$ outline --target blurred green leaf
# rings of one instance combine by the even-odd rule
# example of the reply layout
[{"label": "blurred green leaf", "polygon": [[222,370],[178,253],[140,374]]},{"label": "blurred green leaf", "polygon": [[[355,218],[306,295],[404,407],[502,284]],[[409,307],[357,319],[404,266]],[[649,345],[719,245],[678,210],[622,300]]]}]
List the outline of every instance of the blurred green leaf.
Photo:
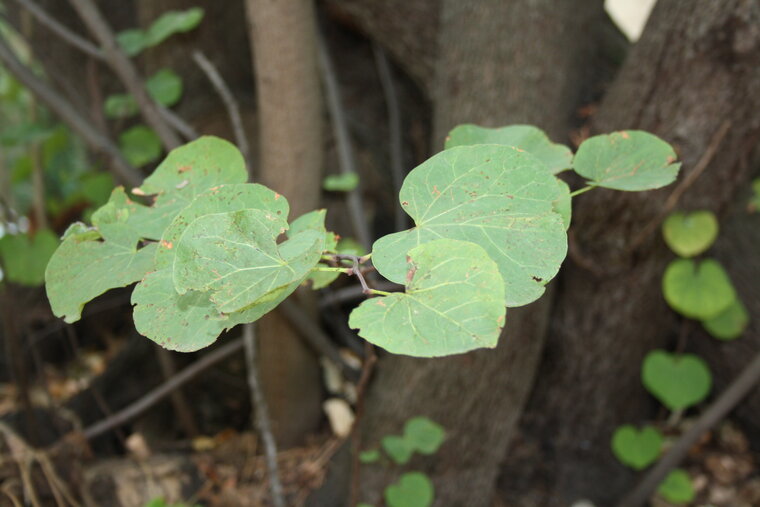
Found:
[{"label": "blurred green leaf", "polygon": [[147,127],[139,125],[129,129],[119,136],[119,142],[120,148],[128,162],[136,167],[140,167],[156,160],[161,156],[162,150],[161,142],[155,132]]},{"label": "blurred green leaf", "polygon": [[128,56],[135,56],[145,49],[158,45],[169,37],[177,33],[183,33],[191,30],[198,26],[204,15],[203,9],[199,7],[194,7],[183,11],[168,11],[155,20],[147,30],[142,30],[138,28],[126,30],[117,34],[117,41]]},{"label": "blurred green leaf", "polygon": [[353,173],[347,173],[335,175],[328,175],[323,181],[323,189],[328,191],[345,192],[349,192],[353,190],[358,186],[359,180],[358,174],[351,172]]},{"label": "blurred green leaf", "polygon": [[145,84],[151,97],[160,104],[166,107],[170,107],[176,104],[180,100],[183,90],[183,85],[181,77],[176,73],[169,69],[161,69],[150,77]]},{"label": "blurred green leaf", "polygon": [[445,438],[445,431],[443,427],[426,417],[420,417],[410,418],[405,424],[404,429],[404,437],[414,450],[422,454],[428,455],[433,454],[439,449]]},{"label": "blurred green leaf", "polygon": [[414,452],[414,450],[407,440],[401,436],[395,435],[388,435],[381,440],[381,444],[384,450],[395,463],[401,465],[406,464],[411,458]]},{"label": "blurred green leaf", "polygon": [[719,228],[717,219],[711,211],[697,211],[690,213],[675,212],[669,215],[663,224],[662,229],[665,241],[672,251],[682,257],[692,257],[700,254],[708,249],[714,242],[717,237]]},{"label": "blurred green leaf", "polygon": [[695,493],[691,479],[687,472],[681,469],[673,469],[658,488],[658,493],[664,497],[668,502],[678,504],[685,504],[690,502],[695,498]]},{"label": "blurred green leaf", "polygon": [[375,449],[364,451],[360,453],[359,458],[360,462],[364,464],[368,464],[378,462],[381,456],[379,450]]},{"label": "blurred green leaf", "polygon": [[434,494],[434,487],[427,475],[419,472],[409,472],[402,475],[397,483],[389,485],[384,492],[385,499],[389,507],[428,507],[433,504]]},{"label": "blurred green leaf", "polygon": [[705,320],[713,318],[728,308],[737,297],[733,286],[726,272],[718,262],[712,259],[707,259],[699,263],[689,259],[677,259],[669,264],[663,276],[663,294],[669,305],[676,311],[687,317],[699,320]]},{"label": "blurred green leaf", "polygon": [[49,260],[58,246],[59,242],[58,237],[51,231],[47,229],[38,230],[33,236],[27,234],[7,235],[0,238],[0,255],[5,279],[12,282],[27,286],[41,286],[44,282],[45,269]]},{"label": "blurred green leaf", "polygon": [[720,313],[710,319],[702,321],[703,326],[713,337],[723,340],[732,340],[738,338],[744,331],[749,323],[750,319],[749,313],[741,300],[737,297],[731,305]]},{"label": "blurred green leaf", "polygon": [[642,365],[641,377],[645,388],[670,410],[679,410],[687,408],[700,402],[706,398],[710,391],[712,383],[712,376],[706,363],[698,356],[691,354],[671,354],[662,350],[654,350],[647,354]]},{"label": "blurred green leaf", "polygon": [[655,428],[648,426],[640,430],[631,425],[624,425],[617,428],[613,435],[611,445],[614,454],[620,462],[638,471],[644,469],[655,461],[659,457],[663,442],[662,434]]}]

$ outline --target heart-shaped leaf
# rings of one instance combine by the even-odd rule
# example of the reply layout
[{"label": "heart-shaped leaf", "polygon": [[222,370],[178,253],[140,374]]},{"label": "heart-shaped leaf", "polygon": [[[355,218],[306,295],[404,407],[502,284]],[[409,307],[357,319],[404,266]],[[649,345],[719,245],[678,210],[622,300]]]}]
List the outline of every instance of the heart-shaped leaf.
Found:
[{"label": "heart-shaped leaf", "polygon": [[589,185],[627,191],[639,191],[660,188],[673,182],[677,176],[681,163],[675,163],[677,156],[670,145],[656,136],[642,131],[622,131],[606,135],[594,136],[584,141],[577,150],[572,164],[575,172],[588,179]]},{"label": "heart-shaped leaf", "polygon": [[42,285],[44,281],[45,270],[48,262],[59,244],[58,237],[48,229],[40,229],[32,236],[26,234],[6,235],[0,238],[0,258],[2,262],[3,278],[11,282],[33,287]]},{"label": "heart-shaped leaf", "polygon": [[561,189],[556,178],[546,171],[542,163],[531,155],[511,147],[492,145],[457,146],[439,153],[413,170],[407,177],[400,192],[401,205],[415,221],[417,227],[380,238],[373,246],[373,264],[383,276],[397,283],[404,283],[406,275],[406,255],[412,248],[433,240],[444,238],[473,242],[481,246],[497,264],[505,285],[507,307],[520,306],[538,299],[544,291],[544,287],[556,274],[567,252],[567,239],[563,219],[555,210],[555,203],[561,196]]},{"label": "heart-shaped leaf", "polygon": [[183,90],[182,78],[176,73],[169,69],[161,69],[146,80],[146,87],[151,97],[160,104],[166,107],[170,107],[176,104],[180,100]]},{"label": "heart-shaped leaf", "polygon": [[679,504],[685,504],[691,502],[695,497],[695,493],[691,479],[686,471],[679,469],[673,469],[658,488],[658,493],[670,503]]},{"label": "heart-shaped leaf", "polygon": [[737,297],[731,281],[725,271],[719,263],[711,258],[698,263],[687,259],[677,259],[669,264],[664,274],[663,281],[663,293],[666,300],[673,309],[687,317],[699,320],[706,320],[715,317],[728,308]]},{"label": "heart-shaped leaf", "polygon": [[363,338],[394,353],[423,357],[431,357],[455,354],[483,347],[495,347],[504,321],[504,284],[497,267],[484,249],[473,243],[447,239],[442,239],[419,245],[408,252],[407,285],[406,293],[397,293],[365,301],[350,314],[349,326],[358,329]]},{"label": "heart-shaped leaf", "polygon": [[411,458],[414,452],[414,449],[408,440],[401,436],[395,435],[387,435],[381,441],[381,445],[390,458],[397,464],[402,465],[407,463]]},{"label": "heart-shaped leaf", "polygon": [[469,124],[456,126],[448,135],[445,142],[445,150],[458,146],[466,146],[480,144],[494,144],[512,146],[528,152],[535,156],[554,174],[564,170],[570,168],[572,159],[572,151],[564,145],[553,143],[544,132],[536,127],[527,125],[515,125],[498,128],[487,128]]},{"label": "heart-shaped leaf", "polygon": [[625,425],[617,428],[613,435],[611,443],[613,452],[618,459],[622,463],[636,470],[642,470],[654,462],[659,457],[663,441],[663,437],[657,429],[647,426],[640,431],[631,425]]},{"label": "heart-shaped leaf", "polygon": [[436,453],[443,442],[445,437],[445,431],[443,427],[426,417],[415,417],[408,420],[404,426],[404,438],[412,447],[416,451],[422,454],[430,455]]},{"label": "heart-shaped leaf", "polygon": [[748,312],[741,300],[737,297],[729,307],[714,317],[703,321],[702,323],[705,329],[714,337],[723,340],[732,340],[739,337],[744,331],[749,323],[750,317]]},{"label": "heart-shaped leaf", "polygon": [[424,474],[419,472],[410,472],[402,475],[397,483],[387,486],[384,493],[385,501],[389,507],[428,507],[432,504],[434,497],[434,488],[432,483],[428,477]]},{"label": "heart-shaped leaf", "polygon": [[673,252],[682,257],[693,257],[707,250],[714,242],[718,234],[718,220],[711,211],[697,211],[687,214],[678,212],[670,214],[663,224],[663,235],[666,242]]},{"label": "heart-shaped leaf", "polygon": [[662,350],[655,350],[646,355],[642,367],[642,381],[647,390],[671,410],[680,410],[701,402],[709,394],[712,381],[711,373],[706,363],[699,356],[688,354],[677,355],[668,353]]}]

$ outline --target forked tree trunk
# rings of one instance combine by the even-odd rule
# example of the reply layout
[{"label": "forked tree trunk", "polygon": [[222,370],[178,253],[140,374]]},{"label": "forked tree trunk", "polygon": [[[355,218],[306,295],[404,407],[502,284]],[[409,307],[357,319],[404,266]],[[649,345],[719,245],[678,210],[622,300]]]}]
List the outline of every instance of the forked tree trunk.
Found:
[{"label": "forked tree trunk", "polygon": [[[585,0],[572,2],[491,0],[473,3],[444,0],[439,29],[439,51],[436,69],[434,146],[440,147],[446,132],[458,123],[472,122],[493,126],[514,123],[534,123],[546,129],[556,140],[564,140],[574,111],[588,84],[586,78],[597,61],[595,39],[604,19],[601,1]],[[442,359],[417,359],[387,355],[382,358],[368,398],[363,435],[366,445],[375,445],[384,434],[398,433],[406,419],[423,414],[442,424],[448,431],[447,441],[435,457],[414,462],[414,469],[427,469],[436,484],[436,506],[490,506],[494,482],[523,405],[532,386],[549,315],[551,297],[548,293],[540,302],[508,313],[506,330],[496,350],[481,351]],[[362,500],[376,501],[390,477],[388,473],[363,467]]]},{"label": "forked tree trunk", "polygon": [[[507,454],[500,484],[506,505],[568,505],[581,498],[590,498],[599,505],[608,505],[623,495],[635,477],[613,458],[608,446],[614,428],[621,423],[641,423],[655,416],[655,405],[640,384],[640,366],[645,353],[655,348],[673,346],[679,331],[676,315],[667,308],[661,293],[661,278],[667,262],[675,257],[664,247],[658,227],[642,240],[637,238],[649,223],[657,220],[669,195],[696,167],[713,145],[718,147],[703,173],[683,195],[676,209],[710,209],[722,215],[746,186],[760,130],[760,28],[760,2],[736,0],[722,2],[684,0],[659,2],[640,42],[635,47],[602,104],[594,125],[597,132],[634,127],[655,133],[675,145],[683,162],[683,172],[677,183],[657,192],[630,193],[596,190],[577,199],[573,227],[577,255],[563,266],[544,362],[521,428],[522,438]],[[723,122],[729,122],[725,137],[720,137]],[[758,307],[753,308],[754,320],[760,318]]]}]

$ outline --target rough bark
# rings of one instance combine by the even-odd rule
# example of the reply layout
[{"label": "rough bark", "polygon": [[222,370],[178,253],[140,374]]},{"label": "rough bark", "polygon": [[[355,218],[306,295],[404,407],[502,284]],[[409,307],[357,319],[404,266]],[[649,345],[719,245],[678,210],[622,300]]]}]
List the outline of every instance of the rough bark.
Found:
[{"label": "rough bark", "polygon": [[[672,255],[664,247],[657,229],[636,246],[636,236],[652,221],[657,219],[673,186],[660,191],[630,194],[599,190],[578,199],[573,218],[577,256],[564,265],[545,355],[537,384],[521,426],[522,439],[508,452],[500,483],[504,499],[508,505],[567,505],[580,498],[589,498],[599,505],[608,505],[626,491],[633,477],[611,455],[608,442],[615,427],[625,422],[639,423],[654,416],[654,405],[639,382],[641,360],[652,348],[671,346],[678,332],[675,315],[668,309],[661,295],[661,276]],[[666,139],[678,148],[685,174],[693,170],[711,143],[717,142],[716,134],[725,120],[731,122],[727,135],[720,142],[717,154],[694,184],[683,194],[677,209],[710,209],[719,213],[727,208],[747,180],[749,155],[757,142],[760,122],[755,113],[760,106],[760,29],[760,3],[739,0],[717,3],[708,1],[683,1],[659,2],[648,27],[600,107],[594,126],[600,133],[623,128],[646,129]]]},{"label": "rough bark", "polygon": [[[440,26],[434,113],[434,146],[441,146],[444,135],[457,123],[474,122],[489,125],[529,122],[543,127],[558,140],[563,140],[570,128],[570,119],[587,85],[586,78],[596,61],[595,28],[604,25],[601,1],[562,2],[505,2],[494,0],[474,4],[444,0]],[[489,505],[498,468],[532,384],[543,343],[552,297],[548,294],[537,303],[508,313],[506,332],[496,349],[442,359],[424,360],[393,356],[383,356],[378,369],[378,376],[369,393],[364,435],[367,446],[378,441],[383,435],[398,432],[405,419],[423,414],[441,423],[450,432],[447,441],[436,456],[413,464],[428,471],[435,482],[437,505]],[[365,499],[373,502],[388,480],[385,473],[363,472]]]},{"label": "rough bark", "polygon": [[[260,162],[258,168],[257,180],[287,197],[291,210],[290,219],[317,208],[320,194],[323,154],[323,133],[322,100],[316,61],[316,22],[313,2],[309,0],[288,1],[264,0],[248,0],[246,4],[250,24],[258,100]],[[312,352],[305,346],[287,320],[276,311],[262,318],[259,327],[261,376],[277,440],[285,445],[292,445],[302,439],[306,432],[315,428],[321,416],[320,400],[321,386],[319,366]]]}]

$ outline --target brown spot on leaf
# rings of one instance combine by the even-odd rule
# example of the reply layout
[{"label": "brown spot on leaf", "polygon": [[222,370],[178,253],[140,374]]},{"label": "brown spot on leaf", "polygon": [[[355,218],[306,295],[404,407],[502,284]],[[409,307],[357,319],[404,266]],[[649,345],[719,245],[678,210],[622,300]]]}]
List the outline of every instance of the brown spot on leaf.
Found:
[{"label": "brown spot on leaf", "polygon": [[178,172],[180,173],[184,173],[192,170],[192,168],[193,167],[185,165],[187,166],[181,166],[178,168]]},{"label": "brown spot on leaf", "polygon": [[169,241],[163,240],[162,239],[160,243],[162,247],[164,247],[168,249],[172,249],[173,247],[173,243]]},{"label": "brown spot on leaf", "polygon": [[410,268],[407,270],[406,277],[406,285],[412,284],[411,283],[417,270],[417,266],[413,264],[412,264]]},{"label": "brown spot on leaf", "polygon": [[401,203],[402,206],[407,206],[409,205],[408,201],[404,201],[402,202]]},{"label": "brown spot on leaf", "polygon": [[282,196],[279,193],[275,193],[275,200],[277,200]]},{"label": "brown spot on leaf", "polygon": [[623,131],[622,130],[621,135],[624,139],[629,139],[630,137],[630,136],[627,132]]},{"label": "brown spot on leaf", "polygon": [[532,276],[532,279],[537,282],[541,282],[544,280],[541,278],[536,276]]},{"label": "brown spot on leaf", "polygon": [[432,194],[436,196],[440,196],[441,192],[437,189],[437,185],[434,185],[433,189]]}]

